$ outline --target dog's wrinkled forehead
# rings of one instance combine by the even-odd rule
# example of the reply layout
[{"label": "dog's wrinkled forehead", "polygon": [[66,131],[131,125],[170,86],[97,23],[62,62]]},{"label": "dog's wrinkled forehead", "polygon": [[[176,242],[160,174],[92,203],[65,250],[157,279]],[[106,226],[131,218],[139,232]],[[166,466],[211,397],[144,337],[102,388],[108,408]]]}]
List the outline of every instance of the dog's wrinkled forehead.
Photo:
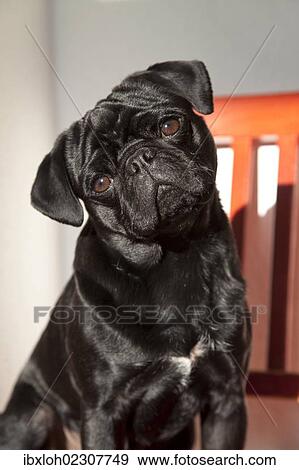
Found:
[{"label": "dog's wrinkled forehead", "polygon": [[105,100],[101,100],[89,114],[90,121],[94,129],[97,129],[102,137],[111,135],[112,139],[126,132],[128,127],[135,119],[137,123],[146,116],[149,119],[155,119],[158,115],[171,109],[183,109],[187,104],[184,99],[171,93],[166,89],[156,86],[152,83],[142,80],[136,80],[132,79],[125,82],[114,90]]}]

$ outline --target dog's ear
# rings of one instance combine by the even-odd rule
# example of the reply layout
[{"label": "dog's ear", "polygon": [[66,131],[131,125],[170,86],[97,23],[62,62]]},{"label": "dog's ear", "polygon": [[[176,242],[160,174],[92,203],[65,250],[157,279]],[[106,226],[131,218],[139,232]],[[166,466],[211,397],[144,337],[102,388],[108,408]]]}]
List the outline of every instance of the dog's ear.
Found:
[{"label": "dog's ear", "polygon": [[163,86],[167,86],[168,90],[188,100],[196,110],[203,114],[209,114],[213,112],[213,93],[209,75],[203,62],[194,60],[192,61],[173,61],[158,63],[148,68],[148,71],[155,74],[155,80]]},{"label": "dog's ear", "polygon": [[34,208],[35,208],[45,215],[57,221],[74,226],[78,226],[82,225],[84,217],[83,209],[72,187],[67,168],[67,164],[68,158],[75,158],[78,148],[75,143],[72,129],[73,125],[68,132],[66,131],[59,136],[51,152],[45,156],[39,167],[31,192],[31,202]]}]

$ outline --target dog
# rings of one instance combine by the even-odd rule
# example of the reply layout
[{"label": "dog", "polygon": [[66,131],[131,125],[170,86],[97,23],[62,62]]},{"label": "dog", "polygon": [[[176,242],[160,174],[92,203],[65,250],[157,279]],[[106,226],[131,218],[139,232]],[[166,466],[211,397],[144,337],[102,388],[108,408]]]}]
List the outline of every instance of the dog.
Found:
[{"label": "dog", "polygon": [[229,221],[222,208],[215,182],[217,163],[215,143],[202,115],[213,113],[213,93],[207,69],[202,62],[194,60],[159,63],[127,77],[90,111],[59,136],[52,150],[40,164],[31,194],[32,205],[45,215],[59,222],[79,227],[84,219],[83,202],[88,214],[88,219],[77,241],[73,274],[51,315],[48,325],[17,382],[0,421],[0,447],[7,449],[41,449],[47,447],[51,434],[66,432],[79,433],[82,449],[191,449],[194,443],[194,416],[200,414],[202,449],[241,449],[244,445],[246,426],[245,385],[251,334],[244,282]]}]

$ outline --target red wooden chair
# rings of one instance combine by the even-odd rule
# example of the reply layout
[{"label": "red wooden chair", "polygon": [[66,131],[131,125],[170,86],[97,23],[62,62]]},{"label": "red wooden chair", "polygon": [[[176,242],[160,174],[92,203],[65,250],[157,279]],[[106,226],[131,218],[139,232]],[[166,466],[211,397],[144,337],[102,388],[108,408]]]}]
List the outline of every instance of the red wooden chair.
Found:
[{"label": "red wooden chair", "polygon": [[[299,398],[299,194],[298,169],[299,101],[299,93],[274,95],[219,98],[215,99],[215,113],[205,119],[217,141],[223,136],[232,138],[231,146],[234,152],[234,160],[231,205],[230,217],[233,225],[242,262],[243,270],[248,286],[248,297],[249,305],[254,306],[253,331],[253,348],[248,389],[248,393],[252,393],[253,389],[259,394]],[[257,209],[257,147],[264,142],[273,143],[279,145],[279,162],[277,196],[276,204],[268,217],[259,217]],[[260,308],[261,304],[266,306],[266,311]]]}]

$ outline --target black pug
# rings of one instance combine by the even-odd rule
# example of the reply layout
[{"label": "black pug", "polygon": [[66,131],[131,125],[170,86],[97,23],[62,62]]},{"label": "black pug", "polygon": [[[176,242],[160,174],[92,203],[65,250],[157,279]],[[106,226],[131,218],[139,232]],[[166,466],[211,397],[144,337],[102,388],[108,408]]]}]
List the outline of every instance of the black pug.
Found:
[{"label": "black pug", "polygon": [[51,320],[17,382],[6,409],[0,420],[0,447],[14,449],[38,449],[46,447],[50,435],[61,425],[64,429],[80,432],[82,449],[189,449],[193,446],[194,416],[199,412],[201,420],[202,447],[206,449],[240,449],[244,444],[246,425],[244,389],[250,342],[250,323],[246,306],[245,291],[230,225],[221,205],[215,185],[216,153],[214,141],[200,113],[207,114],[214,110],[210,80],[204,64],[198,61],[172,61],[158,64],[128,77],[81,119],[60,135],[52,150],[41,163],[32,190],[32,205],[44,214],[60,222],[77,226],[83,224],[83,209],[78,199],[82,200],[90,216],[78,239],[74,264],[74,273],[52,313]]}]

